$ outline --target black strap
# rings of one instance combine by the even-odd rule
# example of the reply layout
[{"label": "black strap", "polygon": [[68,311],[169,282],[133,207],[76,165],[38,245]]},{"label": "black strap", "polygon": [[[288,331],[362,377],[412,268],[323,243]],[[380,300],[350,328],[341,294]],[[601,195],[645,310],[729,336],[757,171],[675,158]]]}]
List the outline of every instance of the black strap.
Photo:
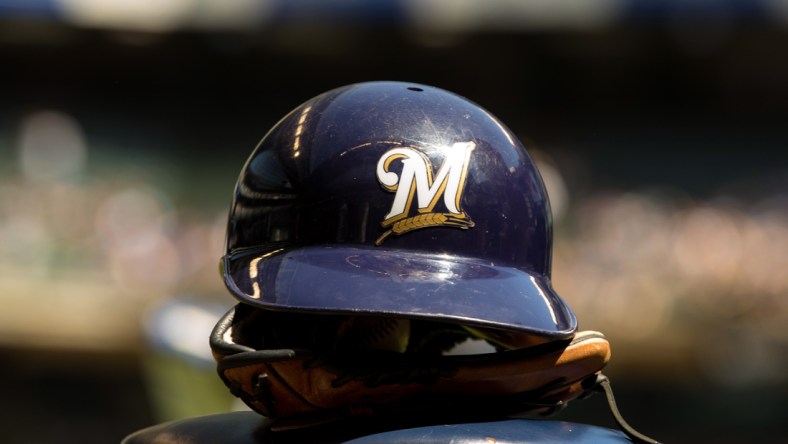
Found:
[{"label": "black strap", "polygon": [[602,374],[599,374],[596,379],[595,389],[603,391],[607,399],[610,410],[615,420],[622,431],[631,439],[637,443],[656,444],[660,444],[659,442],[640,433],[627,423],[619,411],[613,393],[609,378]]}]

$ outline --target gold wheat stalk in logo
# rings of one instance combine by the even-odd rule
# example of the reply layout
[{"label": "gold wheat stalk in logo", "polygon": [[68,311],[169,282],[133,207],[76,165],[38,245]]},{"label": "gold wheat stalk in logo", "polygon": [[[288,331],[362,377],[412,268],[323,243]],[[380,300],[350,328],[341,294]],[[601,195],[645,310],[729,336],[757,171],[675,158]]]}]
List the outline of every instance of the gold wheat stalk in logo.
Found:
[{"label": "gold wheat stalk in logo", "polygon": [[403,219],[393,224],[390,229],[385,232],[376,240],[375,244],[379,246],[391,235],[400,235],[407,232],[423,228],[439,226],[445,226],[456,227],[466,229],[475,226],[474,222],[468,219],[465,213],[458,214],[450,213],[426,213]]}]

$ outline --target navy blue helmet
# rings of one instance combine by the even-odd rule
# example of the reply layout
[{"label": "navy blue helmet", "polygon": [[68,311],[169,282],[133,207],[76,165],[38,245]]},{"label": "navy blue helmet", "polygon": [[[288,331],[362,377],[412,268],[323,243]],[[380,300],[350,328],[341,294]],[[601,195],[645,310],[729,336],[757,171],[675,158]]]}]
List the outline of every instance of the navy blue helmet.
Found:
[{"label": "navy blue helmet", "polygon": [[551,286],[552,223],[548,198],[536,166],[517,137],[488,111],[458,95],[431,86],[394,82],[372,82],[349,85],[326,92],[300,105],[276,124],[254,150],[240,173],[229,216],[226,249],[222,265],[226,286],[242,303],[265,310],[317,314],[375,315],[451,322],[557,339],[570,338],[578,328],[574,314]]}]

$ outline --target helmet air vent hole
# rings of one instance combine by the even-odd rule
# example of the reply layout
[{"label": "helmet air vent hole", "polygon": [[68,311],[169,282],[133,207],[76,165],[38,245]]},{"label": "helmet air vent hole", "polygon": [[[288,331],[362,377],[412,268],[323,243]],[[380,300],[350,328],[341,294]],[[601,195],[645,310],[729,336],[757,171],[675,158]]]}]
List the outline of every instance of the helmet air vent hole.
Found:
[{"label": "helmet air vent hole", "polygon": [[422,88],[416,87],[408,87],[407,89],[411,91],[419,92],[423,92],[424,90]]}]

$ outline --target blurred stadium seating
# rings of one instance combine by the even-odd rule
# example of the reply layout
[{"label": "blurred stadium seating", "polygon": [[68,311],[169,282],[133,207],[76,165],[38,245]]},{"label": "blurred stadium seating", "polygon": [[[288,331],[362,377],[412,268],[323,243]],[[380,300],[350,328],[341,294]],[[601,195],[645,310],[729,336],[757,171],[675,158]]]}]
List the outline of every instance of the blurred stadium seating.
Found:
[{"label": "blurred stadium seating", "polygon": [[[785,442],[783,404],[788,398],[788,84],[788,2],[783,0],[739,1],[556,0],[520,1],[381,0],[377,1],[0,0],[0,305],[0,356],[4,442],[111,442],[140,427],[168,419],[236,408],[212,370],[206,340],[212,319],[233,304],[216,271],[224,234],[224,219],[236,176],[252,147],[280,117],[307,98],[338,85],[376,79],[406,80],[444,87],[476,101],[506,122],[523,140],[540,164],[552,201],[556,228],[554,285],[576,311],[583,328],[605,331],[613,343],[611,374],[625,414],[638,427],[669,442]],[[562,418],[612,425],[591,400],[558,415]]]}]

